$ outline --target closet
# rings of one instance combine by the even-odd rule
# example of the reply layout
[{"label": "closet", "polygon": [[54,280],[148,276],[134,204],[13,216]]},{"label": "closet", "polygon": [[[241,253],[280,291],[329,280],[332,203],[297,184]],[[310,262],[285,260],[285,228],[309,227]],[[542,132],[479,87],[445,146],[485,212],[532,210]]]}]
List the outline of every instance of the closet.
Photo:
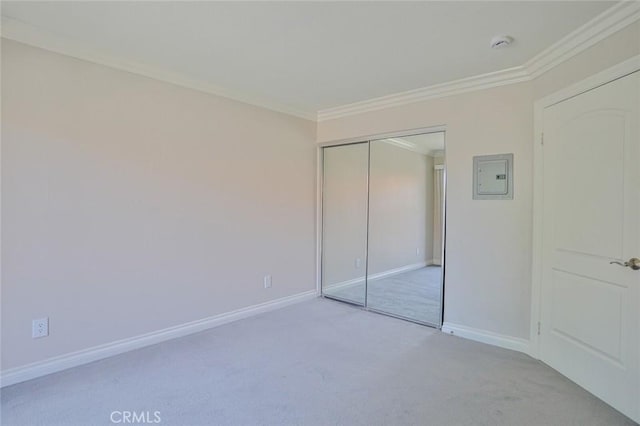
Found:
[{"label": "closet", "polygon": [[342,145],[327,146],[322,149],[322,264],[321,283],[323,296],[329,298],[361,306],[367,309],[439,328],[442,321],[446,174],[444,152],[444,132],[431,133],[374,140]]}]

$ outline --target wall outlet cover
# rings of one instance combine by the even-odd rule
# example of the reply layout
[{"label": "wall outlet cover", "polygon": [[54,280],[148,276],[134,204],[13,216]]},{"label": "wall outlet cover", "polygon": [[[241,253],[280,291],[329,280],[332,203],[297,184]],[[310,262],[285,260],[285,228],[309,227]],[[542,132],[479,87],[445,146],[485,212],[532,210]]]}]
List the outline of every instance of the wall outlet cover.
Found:
[{"label": "wall outlet cover", "polygon": [[45,337],[49,335],[49,321],[48,317],[46,318],[34,319],[32,322],[32,338],[40,338]]}]

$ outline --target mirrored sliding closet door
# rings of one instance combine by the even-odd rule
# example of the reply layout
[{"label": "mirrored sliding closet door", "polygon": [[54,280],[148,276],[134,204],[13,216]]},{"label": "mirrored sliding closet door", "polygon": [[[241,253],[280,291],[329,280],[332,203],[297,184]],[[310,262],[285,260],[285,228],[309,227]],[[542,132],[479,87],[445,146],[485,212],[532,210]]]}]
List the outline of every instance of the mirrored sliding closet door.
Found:
[{"label": "mirrored sliding closet door", "polygon": [[322,291],[325,296],[364,306],[366,294],[366,255],[367,233],[368,173],[368,161],[369,151],[368,142],[323,148],[323,183],[322,194],[323,198],[322,245]]},{"label": "mirrored sliding closet door", "polygon": [[370,310],[437,327],[441,325],[442,311],[445,171],[444,166],[444,132],[377,140],[361,144],[324,148],[323,229],[323,295],[361,305]]},{"label": "mirrored sliding closet door", "polygon": [[441,255],[442,247],[440,232],[443,203],[435,200],[442,192],[435,187],[444,183],[437,181],[435,165],[444,163],[444,132],[397,138],[370,141],[370,159],[367,308],[425,324],[440,326],[441,319],[442,279]]}]

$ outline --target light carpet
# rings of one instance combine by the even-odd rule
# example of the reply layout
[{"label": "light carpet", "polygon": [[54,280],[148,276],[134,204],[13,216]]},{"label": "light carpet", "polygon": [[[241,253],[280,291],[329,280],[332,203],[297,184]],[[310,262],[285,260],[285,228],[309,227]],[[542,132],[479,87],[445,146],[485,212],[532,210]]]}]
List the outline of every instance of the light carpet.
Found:
[{"label": "light carpet", "polygon": [[356,283],[345,286],[331,287],[324,290],[325,295],[357,303],[364,304],[364,293],[368,292],[366,301],[369,308],[396,315],[424,323],[439,326],[441,321],[441,306],[442,268],[438,266],[428,266],[419,269],[377,279],[368,280],[366,287],[364,282]]},{"label": "light carpet", "polygon": [[160,411],[161,425],[556,425],[562,426],[631,425],[631,421],[553,370],[525,355],[443,334],[433,329],[325,299],[317,299],[54,374],[2,389],[2,425],[109,425],[112,411]]}]

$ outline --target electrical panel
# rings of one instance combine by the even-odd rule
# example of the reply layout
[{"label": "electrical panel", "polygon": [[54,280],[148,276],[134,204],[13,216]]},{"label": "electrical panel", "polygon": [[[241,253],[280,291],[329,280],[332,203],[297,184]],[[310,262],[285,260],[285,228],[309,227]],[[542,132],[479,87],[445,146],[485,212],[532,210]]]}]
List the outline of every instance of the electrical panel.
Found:
[{"label": "electrical panel", "polygon": [[473,199],[480,200],[498,200],[513,199],[513,154],[504,154],[500,155],[475,156],[473,159]]}]

